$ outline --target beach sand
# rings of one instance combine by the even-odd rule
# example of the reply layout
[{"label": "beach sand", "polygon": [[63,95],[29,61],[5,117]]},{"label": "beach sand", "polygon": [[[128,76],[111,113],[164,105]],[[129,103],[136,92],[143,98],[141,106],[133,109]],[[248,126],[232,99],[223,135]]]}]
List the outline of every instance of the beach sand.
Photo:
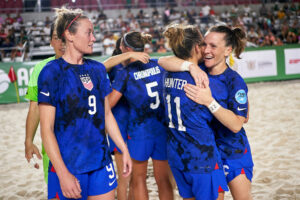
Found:
[{"label": "beach sand", "polygon": [[[300,80],[295,80],[291,81],[272,82],[248,84],[249,90],[250,112],[250,121],[244,126],[246,130],[252,150],[253,158],[255,164],[252,188],[253,199],[270,200],[270,199],[279,200],[291,200],[300,199]],[[29,104],[27,103],[18,104],[0,105],[0,199],[18,200],[21,199],[35,200],[46,199],[46,185],[43,179],[43,172],[41,167],[39,170],[34,169],[32,165],[28,164],[24,156],[25,122]],[[153,175],[153,171],[151,165],[150,161],[147,183],[149,191],[150,199],[158,199],[157,189]],[[40,147],[41,142],[39,130],[34,142]],[[224,199],[228,200],[233,199],[228,191]],[[176,199],[181,199],[176,190]],[[39,161],[40,166],[43,164]]]}]

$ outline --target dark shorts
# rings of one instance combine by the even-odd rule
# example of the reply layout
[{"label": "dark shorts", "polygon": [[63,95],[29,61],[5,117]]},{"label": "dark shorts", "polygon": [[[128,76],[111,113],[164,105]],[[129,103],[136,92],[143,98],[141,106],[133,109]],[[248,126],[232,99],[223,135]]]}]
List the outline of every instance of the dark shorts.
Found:
[{"label": "dark shorts", "polygon": [[142,140],[128,139],[127,143],[130,155],[132,158],[138,161],[146,161],[151,157],[152,159],[159,160],[167,160],[167,137],[164,133],[164,135],[157,137],[153,139],[146,139]]},{"label": "dark shorts", "polygon": [[184,198],[192,198],[204,200],[210,200],[217,199],[219,194],[217,193],[224,191],[228,191],[228,189],[226,179],[224,173],[222,169],[218,169],[213,171],[210,173],[199,173],[183,172],[175,168],[171,168],[173,174],[179,191],[179,194]]},{"label": "dark shorts", "polygon": [[[113,165],[113,163],[110,163],[105,167],[88,173],[76,175],[75,176],[79,181],[82,190],[81,195],[83,200],[88,198],[88,196],[92,196],[104,194],[109,192],[117,187],[117,179]],[[51,199],[56,198],[61,200],[65,200],[68,199],[63,196],[60,185],[58,177],[54,169],[51,164],[49,165],[50,169],[48,175],[48,199]]]}]

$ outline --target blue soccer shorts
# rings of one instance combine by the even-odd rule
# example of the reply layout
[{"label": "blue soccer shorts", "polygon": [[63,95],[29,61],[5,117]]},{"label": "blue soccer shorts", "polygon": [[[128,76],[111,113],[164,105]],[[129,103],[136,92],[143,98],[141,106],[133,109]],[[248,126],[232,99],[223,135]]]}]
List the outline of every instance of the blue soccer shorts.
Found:
[{"label": "blue soccer shorts", "polygon": [[[92,196],[104,194],[109,192],[117,187],[117,179],[113,164],[114,163],[109,163],[106,167],[86,173],[77,175],[74,175],[78,180],[80,184],[82,192],[81,191],[82,200],[87,200],[88,196]],[[48,182],[48,199],[52,199],[54,198],[62,200],[66,200],[69,198],[65,198],[62,193],[58,177],[50,161],[49,169]]]}]

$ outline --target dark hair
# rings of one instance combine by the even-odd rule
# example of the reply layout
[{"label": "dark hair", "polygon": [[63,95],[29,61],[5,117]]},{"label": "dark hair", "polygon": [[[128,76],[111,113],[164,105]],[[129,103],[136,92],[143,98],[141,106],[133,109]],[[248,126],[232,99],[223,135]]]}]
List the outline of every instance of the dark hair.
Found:
[{"label": "dark hair", "polygon": [[143,52],[144,50],[144,46],[146,43],[150,43],[152,39],[152,37],[150,34],[146,34],[139,32],[134,31],[132,32],[126,33],[122,38],[122,44],[127,47],[131,48],[135,51],[139,52]]},{"label": "dark hair", "polygon": [[189,25],[184,25],[174,24],[167,27],[163,34],[167,39],[168,43],[169,46],[177,57],[182,59],[186,59],[192,57],[191,52],[194,46],[201,43],[203,39],[202,34],[201,34],[199,29],[195,26]]},{"label": "dark hair", "polygon": [[83,12],[81,9],[71,10],[73,9],[68,9],[64,7],[60,8],[56,8],[55,10],[56,12],[56,16],[55,25],[56,31],[58,38],[65,42],[65,39],[64,32],[67,30],[72,33],[76,33],[78,24],[78,21],[81,19],[88,19],[88,17],[84,15],[83,16]]},{"label": "dark hair", "polygon": [[54,30],[55,26],[55,23],[52,23],[50,27],[50,40],[52,40]]},{"label": "dark hair", "polygon": [[112,56],[118,55],[123,53],[122,52],[120,48],[121,40],[123,38],[119,38],[116,42],[116,46],[112,54]]},{"label": "dark hair", "polygon": [[207,33],[212,32],[222,33],[225,34],[224,39],[226,43],[226,46],[231,46],[234,52],[236,57],[240,59],[239,55],[243,52],[246,45],[246,34],[241,28],[237,27],[232,28],[232,29],[226,26],[222,25],[218,26],[215,26],[210,28]]}]

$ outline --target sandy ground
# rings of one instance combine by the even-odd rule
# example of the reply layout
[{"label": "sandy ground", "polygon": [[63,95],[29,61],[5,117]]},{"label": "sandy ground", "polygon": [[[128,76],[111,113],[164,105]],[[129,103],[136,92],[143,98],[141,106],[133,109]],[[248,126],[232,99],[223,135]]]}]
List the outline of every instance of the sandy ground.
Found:
[{"label": "sandy ground", "polygon": [[[245,126],[252,149],[253,157],[255,165],[252,189],[253,199],[270,200],[270,199],[291,200],[300,199],[300,80],[275,82],[248,84],[250,104],[251,105],[250,120]],[[46,186],[43,180],[43,174],[42,169],[36,170],[25,160],[24,150],[25,122],[28,106],[27,102],[20,104],[0,105],[0,199],[9,199],[13,200],[26,199],[46,199]],[[157,192],[157,188],[153,176],[153,169],[149,166],[149,175],[147,180],[150,199],[158,199]],[[41,141],[39,132],[34,142],[40,146]],[[230,193],[226,193],[226,200],[232,199]],[[176,190],[176,199],[180,199]]]}]

